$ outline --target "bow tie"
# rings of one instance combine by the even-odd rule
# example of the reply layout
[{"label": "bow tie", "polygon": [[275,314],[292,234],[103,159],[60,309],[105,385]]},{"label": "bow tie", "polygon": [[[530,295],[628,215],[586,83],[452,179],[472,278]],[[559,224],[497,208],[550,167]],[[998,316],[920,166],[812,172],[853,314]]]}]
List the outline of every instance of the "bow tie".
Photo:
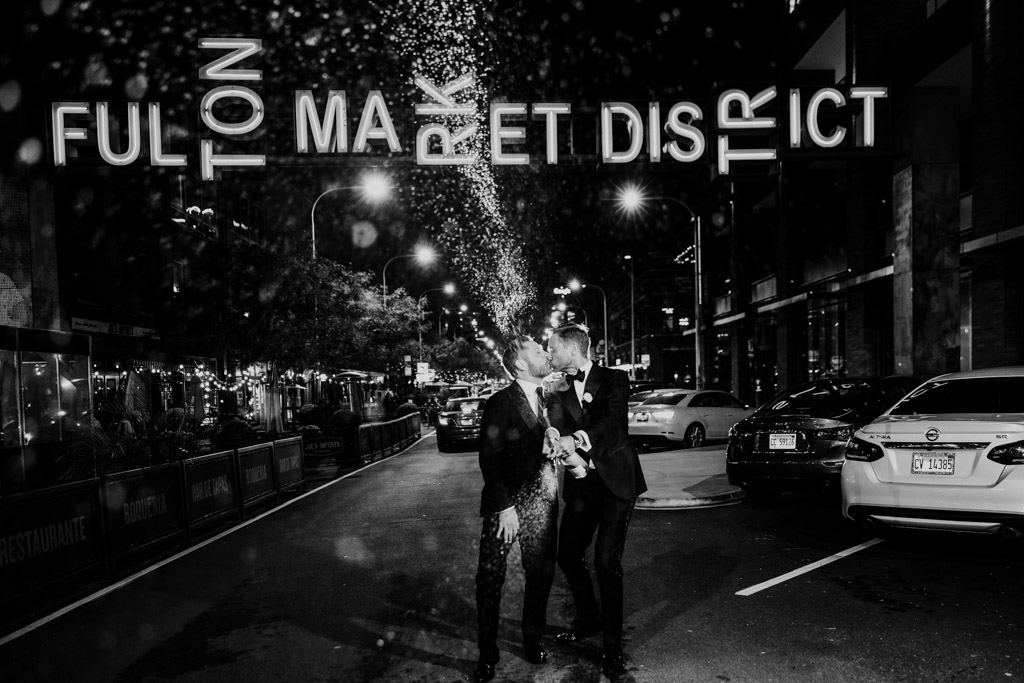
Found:
[{"label": "bow tie", "polygon": [[583,371],[579,371],[575,374],[566,374],[565,379],[570,382],[577,381],[581,383],[581,384],[585,382],[586,373]]}]

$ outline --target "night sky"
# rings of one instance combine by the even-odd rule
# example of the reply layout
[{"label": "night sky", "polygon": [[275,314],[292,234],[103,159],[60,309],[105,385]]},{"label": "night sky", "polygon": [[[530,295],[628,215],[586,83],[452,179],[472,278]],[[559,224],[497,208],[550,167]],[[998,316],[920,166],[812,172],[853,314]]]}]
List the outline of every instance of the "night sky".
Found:
[{"label": "night sky", "polygon": [[[315,2],[65,2],[44,0],[7,8],[0,51],[0,124],[4,129],[0,154],[6,171],[28,176],[54,174],[48,130],[50,101],[110,101],[116,114],[127,100],[162,102],[165,129],[179,141],[169,151],[189,154],[189,193],[224,196],[237,189],[265,198],[271,240],[294,245],[308,239],[309,207],[323,189],[355,183],[368,166],[384,167],[391,175],[397,196],[384,207],[371,207],[338,195],[325,199],[316,217],[319,253],[377,273],[388,258],[426,240],[443,246],[447,272],[421,273],[408,263],[397,263],[387,272],[416,292],[452,276],[499,320],[547,302],[545,292],[573,276],[602,285],[613,299],[625,287],[624,253],[651,252],[656,263],[687,247],[688,239],[679,228],[689,220],[670,205],[653,203],[638,217],[616,211],[615,192],[628,182],[646,187],[649,195],[680,198],[701,212],[713,211],[721,201],[722,187],[711,180],[706,157],[695,164],[645,164],[646,150],[635,163],[602,166],[593,155],[592,120],[601,101],[627,101],[645,113],[647,101],[661,101],[663,110],[683,99],[700,104],[709,118],[715,93],[730,86],[754,91],[776,81],[794,44],[807,37],[790,25],[785,2],[470,2],[466,0],[427,0],[373,3]],[[412,80],[419,73],[440,85],[469,71],[478,77],[468,94],[479,104],[481,131],[486,133],[489,102],[571,102],[579,120],[573,127],[576,157],[552,166],[542,164],[543,122],[527,123],[532,164],[524,167],[491,167],[486,134],[468,144],[487,162],[461,167],[416,167],[411,154],[417,121],[411,107],[424,99]],[[226,171],[218,182],[204,184],[197,179],[199,101],[213,84],[197,80],[197,68],[211,59],[196,43],[208,36],[258,37],[265,50],[251,63],[264,71],[257,86],[267,114],[258,136],[231,142],[241,152],[264,151],[269,159],[266,171]],[[292,130],[293,92],[305,88],[322,98],[331,89],[347,92],[349,137],[353,137],[365,97],[372,88],[382,90],[404,149],[392,156],[379,140],[368,154],[297,160]],[[100,177],[170,201],[183,188],[176,175],[150,168],[144,159],[129,169],[113,169],[81,160],[57,173],[57,190]],[[104,206],[105,216],[117,215],[117,207]],[[367,242],[366,224],[377,237]]]}]

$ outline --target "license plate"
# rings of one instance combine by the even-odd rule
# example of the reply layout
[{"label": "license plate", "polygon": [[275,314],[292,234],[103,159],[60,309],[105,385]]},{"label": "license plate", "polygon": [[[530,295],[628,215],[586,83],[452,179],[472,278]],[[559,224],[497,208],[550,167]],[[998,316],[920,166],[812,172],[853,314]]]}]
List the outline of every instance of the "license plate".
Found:
[{"label": "license plate", "polygon": [[791,450],[796,448],[796,433],[781,433],[779,434],[769,434],[769,450]]},{"label": "license plate", "polygon": [[638,413],[636,417],[637,422],[647,422],[649,419],[649,414],[647,413]]},{"label": "license plate", "polygon": [[953,475],[955,466],[955,458],[953,453],[945,452],[912,452],[911,474]]}]

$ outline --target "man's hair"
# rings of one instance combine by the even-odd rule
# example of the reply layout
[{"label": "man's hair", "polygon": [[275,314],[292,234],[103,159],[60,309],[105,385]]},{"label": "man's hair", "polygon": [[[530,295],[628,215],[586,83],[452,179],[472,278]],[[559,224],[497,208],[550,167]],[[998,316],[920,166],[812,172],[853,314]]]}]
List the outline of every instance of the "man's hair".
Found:
[{"label": "man's hair", "polygon": [[516,361],[520,358],[520,354],[525,343],[529,341],[533,341],[532,337],[525,335],[518,335],[512,339],[503,352],[501,360],[502,365],[511,378],[515,379],[519,370],[516,365]]},{"label": "man's hair", "polygon": [[559,327],[552,332],[552,337],[558,336],[564,344],[575,344],[584,357],[589,356],[590,339],[588,331],[581,326],[572,324]]}]

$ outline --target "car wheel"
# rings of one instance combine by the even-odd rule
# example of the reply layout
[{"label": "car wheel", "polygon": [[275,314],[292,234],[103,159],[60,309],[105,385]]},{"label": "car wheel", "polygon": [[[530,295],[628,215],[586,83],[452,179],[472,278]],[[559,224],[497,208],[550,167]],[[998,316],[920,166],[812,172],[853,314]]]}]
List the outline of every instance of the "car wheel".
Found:
[{"label": "car wheel", "polygon": [[689,426],[685,433],[683,443],[684,448],[694,448],[702,446],[705,440],[705,433],[704,429],[700,424],[694,423]]}]

